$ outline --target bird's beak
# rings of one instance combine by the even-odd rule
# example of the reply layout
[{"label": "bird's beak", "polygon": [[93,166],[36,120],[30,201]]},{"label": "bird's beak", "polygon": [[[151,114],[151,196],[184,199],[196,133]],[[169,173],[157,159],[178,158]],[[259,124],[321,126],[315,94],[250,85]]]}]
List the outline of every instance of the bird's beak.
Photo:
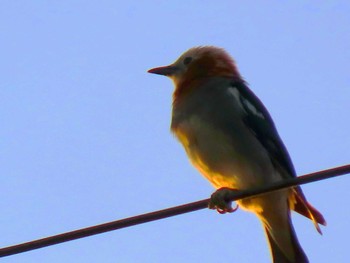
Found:
[{"label": "bird's beak", "polygon": [[171,65],[167,66],[153,68],[147,71],[150,73],[161,75],[167,76],[171,76],[175,74],[179,69],[178,67]]}]

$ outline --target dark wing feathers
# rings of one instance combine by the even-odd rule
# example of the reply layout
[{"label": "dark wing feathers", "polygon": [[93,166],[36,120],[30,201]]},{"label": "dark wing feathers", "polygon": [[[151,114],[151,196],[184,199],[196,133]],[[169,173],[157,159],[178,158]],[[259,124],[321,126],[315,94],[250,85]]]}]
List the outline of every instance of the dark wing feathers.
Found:
[{"label": "dark wing feathers", "polygon": [[244,120],[245,123],[269,153],[273,162],[278,166],[283,167],[291,175],[289,176],[295,177],[296,173],[290,157],[287,150],[278,133],[274,123],[269,113],[263,104],[259,99],[247,86],[244,82],[233,82],[231,86],[237,88],[240,94],[240,99],[245,111],[247,114]]},{"label": "dark wing feathers", "polygon": [[[285,169],[290,177],[296,177],[296,173],[290,157],[287,150],[278,133],[271,117],[267,110],[262,103],[250,89],[246,85],[244,82],[233,82],[230,86],[237,88],[240,94],[240,101],[246,114],[244,122],[268,152],[271,158],[272,163],[279,169]],[[293,194],[295,198],[291,207],[295,211],[309,218],[313,221],[318,232],[322,233],[317,223],[324,225],[326,225],[326,222],[321,213],[318,211],[308,203],[300,187],[298,186],[293,188]],[[301,263],[305,261],[297,261]]]}]

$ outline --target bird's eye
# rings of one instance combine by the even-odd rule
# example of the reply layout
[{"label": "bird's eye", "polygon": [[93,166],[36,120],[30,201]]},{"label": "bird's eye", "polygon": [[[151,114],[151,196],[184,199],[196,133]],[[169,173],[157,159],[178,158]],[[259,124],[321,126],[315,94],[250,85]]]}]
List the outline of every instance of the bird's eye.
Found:
[{"label": "bird's eye", "polygon": [[192,60],[192,57],[186,57],[183,61],[184,65],[188,65]]}]

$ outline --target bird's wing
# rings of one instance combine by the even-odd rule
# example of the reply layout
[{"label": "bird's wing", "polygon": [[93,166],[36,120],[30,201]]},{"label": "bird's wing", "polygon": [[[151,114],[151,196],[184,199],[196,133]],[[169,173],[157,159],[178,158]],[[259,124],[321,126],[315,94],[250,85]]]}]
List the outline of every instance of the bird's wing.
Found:
[{"label": "bird's wing", "polygon": [[287,150],[278,133],[274,123],[269,113],[263,104],[259,99],[247,86],[244,82],[233,82],[231,87],[237,88],[239,92],[239,98],[242,105],[246,114],[243,121],[260,142],[269,154],[273,163],[278,166],[286,170],[288,175],[292,177],[296,177],[296,173],[290,157]]},{"label": "bird's wing", "polygon": [[[296,173],[290,157],[286,148],[279,135],[272,119],[266,108],[256,95],[250,90],[244,82],[233,82],[230,86],[239,90],[239,99],[244,110],[245,115],[243,120],[246,125],[256,137],[268,152],[272,162],[276,167],[278,169],[283,169],[288,173],[282,173],[281,176],[296,177]],[[291,209],[309,218],[313,221],[318,232],[322,233],[317,223],[325,225],[327,224],[321,213],[318,211],[308,203],[299,185],[293,188],[293,196],[290,200]]]}]

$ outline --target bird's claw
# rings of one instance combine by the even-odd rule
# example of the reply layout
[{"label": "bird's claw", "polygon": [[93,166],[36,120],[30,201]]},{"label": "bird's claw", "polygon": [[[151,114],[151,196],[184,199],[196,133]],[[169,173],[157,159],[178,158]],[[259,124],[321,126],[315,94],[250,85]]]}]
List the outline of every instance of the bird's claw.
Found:
[{"label": "bird's claw", "polygon": [[224,187],[219,189],[212,194],[208,205],[209,209],[215,209],[221,214],[230,213],[234,212],[238,209],[238,205],[236,205],[233,209],[232,205],[232,201],[229,201],[233,191],[234,192],[238,190]]}]

